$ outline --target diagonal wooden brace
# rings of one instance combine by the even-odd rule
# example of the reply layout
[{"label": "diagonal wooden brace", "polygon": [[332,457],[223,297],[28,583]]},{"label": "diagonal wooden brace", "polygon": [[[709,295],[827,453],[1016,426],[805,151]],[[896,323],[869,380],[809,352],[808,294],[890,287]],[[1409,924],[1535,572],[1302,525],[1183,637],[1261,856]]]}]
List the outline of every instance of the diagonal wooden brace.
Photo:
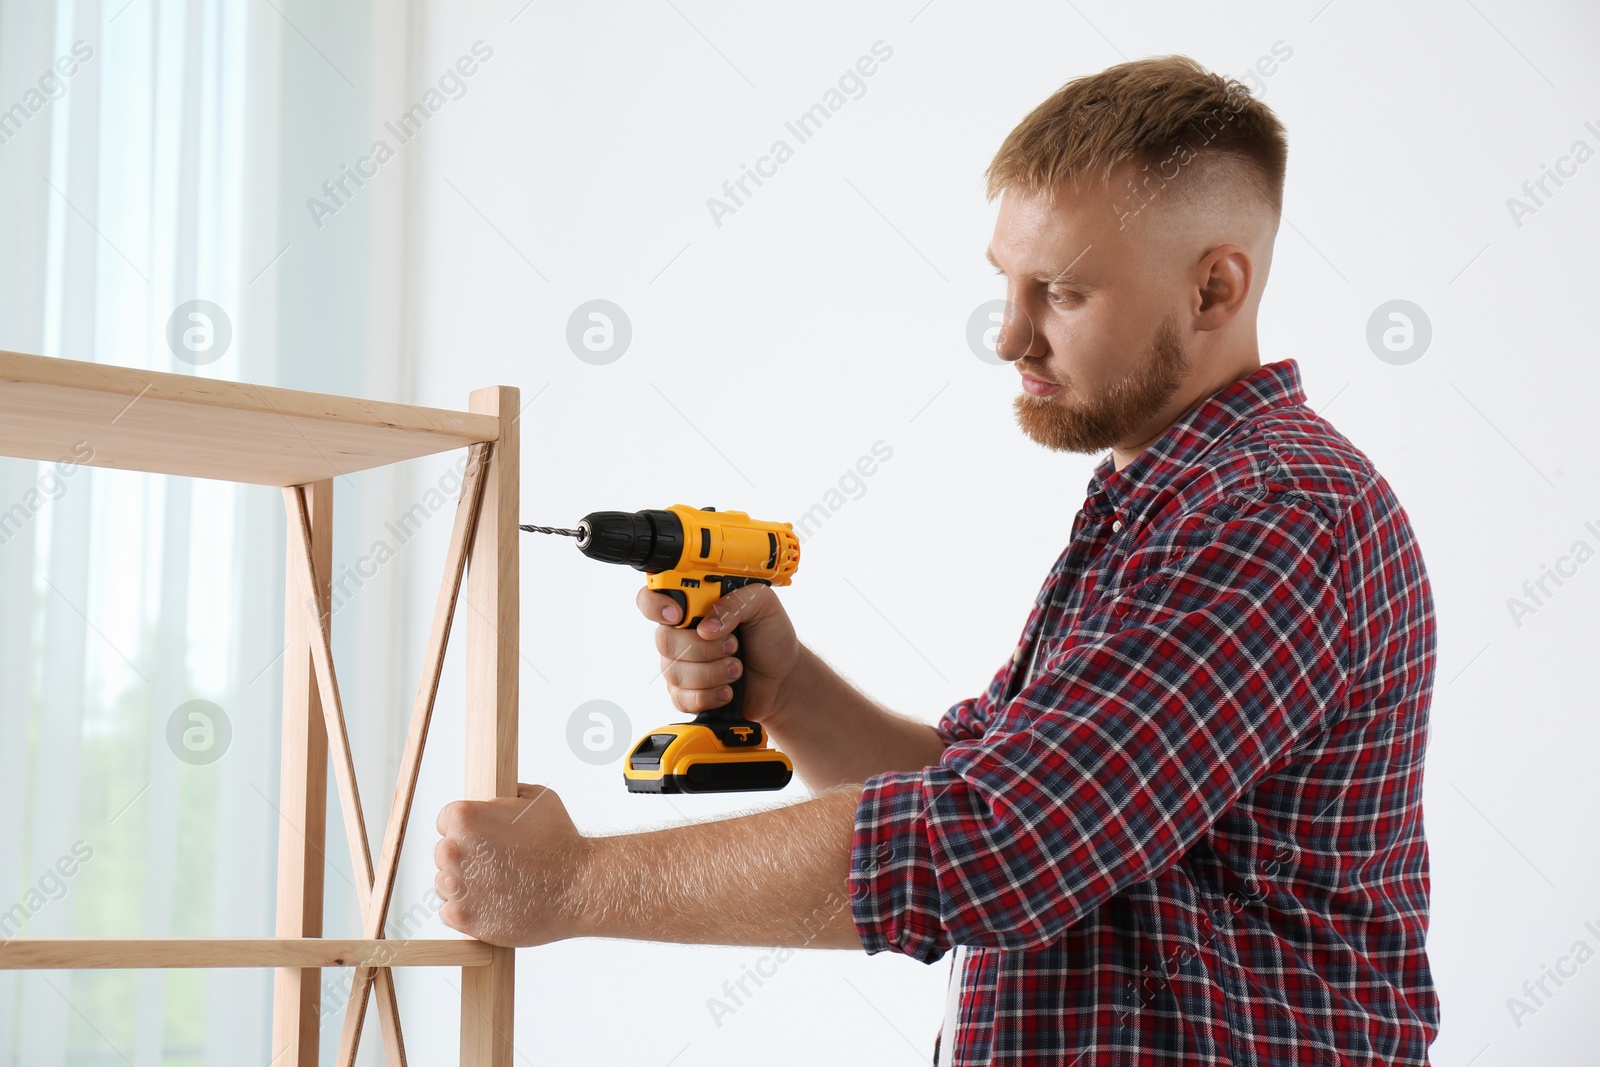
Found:
[{"label": "diagonal wooden brace", "polygon": [[[335,777],[357,891],[360,912],[364,918],[370,908],[373,868],[332,657],[328,615],[323,614],[313,591],[319,588],[312,554],[311,527],[305,496],[301,485],[283,488],[289,523],[287,540],[293,561],[288,580],[298,582],[306,617],[306,626]],[[381,981],[389,990],[378,998],[389,1067],[405,1067],[405,1053],[392,986],[392,972],[385,967]]]},{"label": "diagonal wooden brace", "polygon": [[[364,937],[382,938],[425,745],[440,680],[451,627],[482,496],[482,490],[492,448],[488,442],[470,446],[457,507],[419,682],[375,877],[370,905],[364,910]],[[384,978],[390,974],[388,968],[358,967],[347,1000],[338,1058],[338,1067],[353,1067],[369,993],[377,980],[381,1022],[387,1025],[383,1007],[385,995],[392,997],[392,985],[386,994]]]}]

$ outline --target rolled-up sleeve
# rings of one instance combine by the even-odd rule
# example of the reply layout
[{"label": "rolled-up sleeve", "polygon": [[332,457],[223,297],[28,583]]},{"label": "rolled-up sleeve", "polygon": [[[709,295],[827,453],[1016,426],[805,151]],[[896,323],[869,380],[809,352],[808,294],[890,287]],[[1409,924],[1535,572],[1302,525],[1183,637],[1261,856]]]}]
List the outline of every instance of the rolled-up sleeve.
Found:
[{"label": "rolled-up sleeve", "polygon": [[1018,655],[1027,642],[1028,636],[1045,607],[1052,584],[1066,555],[1065,550],[1057,560],[1035,600],[1027,622],[1022,631],[1017,648],[995,671],[989,684],[979,696],[962,699],[946,710],[935,724],[935,730],[947,745],[962,741],[981,739],[989,728],[994,708],[1000,701],[1003,689],[1009,680]]},{"label": "rolled-up sleeve", "polygon": [[989,724],[993,708],[998,701],[1001,689],[1010,673],[1012,661],[1008,660],[995,673],[991,681],[982,694],[959,701],[946,710],[935,725],[935,730],[947,745],[962,741],[981,739]]},{"label": "rolled-up sleeve", "polygon": [[1270,767],[1315,733],[1346,694],[1349,673],[1347,608],[1339,523],[1299,491],[1283,490],[1248,499],[1168,562],[1100,600],[1037,677],[1004,708],[989,733],[949,744],[937,766],[868,777],[856,811],[850,879],[851,911],[867,952],[891,949],[931,964],[956,944],[1023,950],[1050,943],[1109,896],[1168,868]]}]

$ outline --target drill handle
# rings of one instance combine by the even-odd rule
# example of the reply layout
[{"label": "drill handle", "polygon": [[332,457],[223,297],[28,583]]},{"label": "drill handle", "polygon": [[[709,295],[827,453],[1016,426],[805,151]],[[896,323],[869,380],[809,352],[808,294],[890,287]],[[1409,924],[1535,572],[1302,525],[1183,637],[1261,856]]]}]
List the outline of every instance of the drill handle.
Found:
[{"label": "drill handle", "polygon": [[[695,723],[714,727],[739,726],[738,743],[758,745],[764,741],[760,727],[746,718],[744,713],[746,675],[743,671],[729,684],[733,696],[726,704],[697,713]],[[712,583],[720,583],[721,592],[717,596],[695,598],[696,602],[692,604],[688,595],[681,589],[665,588],[661,590],[678,604],[682,617],[679,623],[675,624],[678,628],[692,628],[698,625],[709,612],[710,606],[733,590],[754,584],[771,585],[769,581],[758,577],[739,575],[707,576],[701,583],[702,590]],[[755,726],[755,731],[744,731],[744,726]],[[719,736],[725,732],[719,728]]]}]

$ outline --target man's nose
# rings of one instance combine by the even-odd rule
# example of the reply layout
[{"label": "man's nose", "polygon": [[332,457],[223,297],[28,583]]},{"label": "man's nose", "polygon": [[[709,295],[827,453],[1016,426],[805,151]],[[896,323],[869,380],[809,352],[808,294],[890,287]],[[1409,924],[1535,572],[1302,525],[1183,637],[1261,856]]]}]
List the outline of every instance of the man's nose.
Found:
[{"label": "man's nose", "polygon": [[1026,307],[1008,295],[1005,302],[1001,327],[996,336],[995,350],[998,357],[1008,362],[1013,362],[1034,352],[1037,343],[1043,341],[1037,334],[1033,319]]}]

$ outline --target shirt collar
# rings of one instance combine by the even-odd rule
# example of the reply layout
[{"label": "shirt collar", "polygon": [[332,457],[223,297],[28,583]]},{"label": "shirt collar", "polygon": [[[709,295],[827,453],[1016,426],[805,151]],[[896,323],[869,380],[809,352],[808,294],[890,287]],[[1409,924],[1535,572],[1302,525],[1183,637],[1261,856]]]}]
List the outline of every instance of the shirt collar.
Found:
[{"label": "shirt collar", "polygon": [[1207,397],[1199,405],[1173,423],[1123,469],[1116,471],[1112,454],[1108,452],[1094,470],[1089,485],[1088,513],[1104,515],[1113,512],[1125,519],[1132,519],[1143,496],[1198,460],[1211,446],[1245,421],[1274,407],[1306,402],[1297,361],[1291,358],[1263,365]]}]

